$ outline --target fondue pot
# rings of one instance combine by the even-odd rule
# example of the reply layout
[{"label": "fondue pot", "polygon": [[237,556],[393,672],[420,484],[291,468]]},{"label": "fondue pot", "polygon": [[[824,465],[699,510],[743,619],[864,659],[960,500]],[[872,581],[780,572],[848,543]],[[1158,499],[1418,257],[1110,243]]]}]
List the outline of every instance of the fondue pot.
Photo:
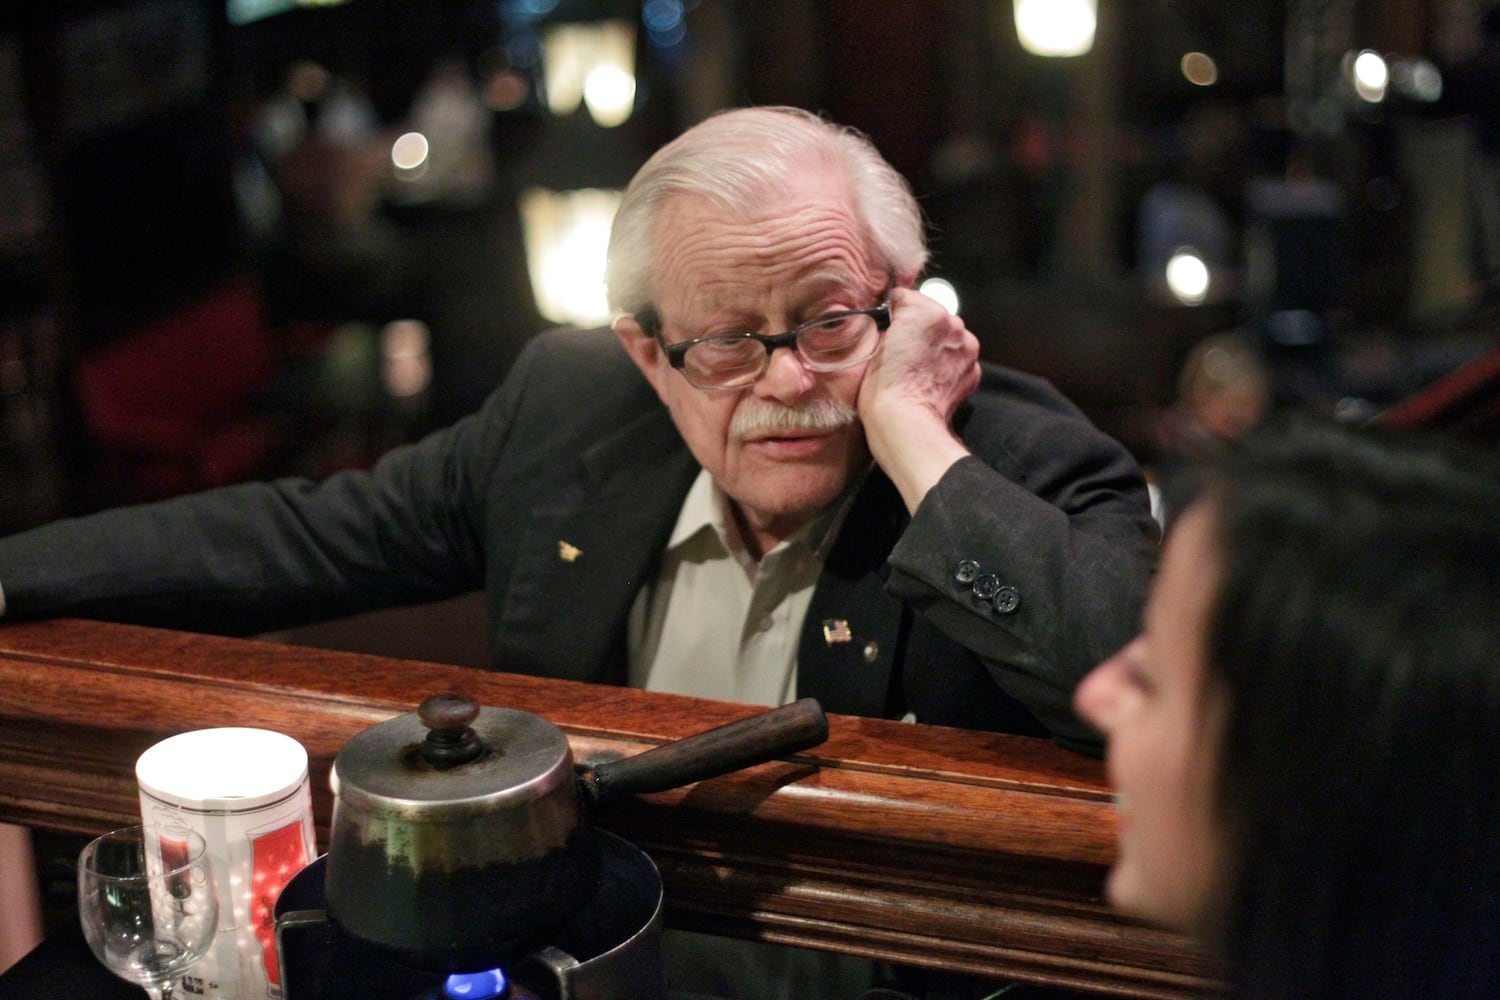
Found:
[{"label": "fondue pot", "polygon": [[592,833],[600,850],[600,883],[592,898],[543,946],[526,955],[454,974],[413,966],[399,955],[354,939],[328,919],[324,890],[326,855],[297,872],[275,902],[275,941],[281,993],[287,1000],[659,1000],[669,1000],[661,947],[663,894],[660,875],[647,854],[621,838],[598,829]]},{"label": "fondue pot", "polygon": [[328,915],[346,934],[428,969],[451,971],[478,968],[535,950],[595,895],[601,878],[599,840],[585,816],[593,805],[622,795],[666,790],[806,749],[827,739],[827,721],[818,702],[809,698],[630,757],[576,767],[563,731],[538,716],[510,709],[479,706],[463,695],[448,693],[427,698],[416,712],[392,718],[359,734],[339,752],[330,775],[335,801],[324,883]]}]

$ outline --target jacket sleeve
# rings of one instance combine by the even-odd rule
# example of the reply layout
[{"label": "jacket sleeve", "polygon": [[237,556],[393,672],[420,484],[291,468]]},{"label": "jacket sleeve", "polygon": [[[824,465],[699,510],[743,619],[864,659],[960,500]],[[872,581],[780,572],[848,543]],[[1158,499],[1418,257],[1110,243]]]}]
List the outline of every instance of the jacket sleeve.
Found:
[{"label": "jacket sleeve", "polygon": [[504,447],[511,414],[526,383],[524,355],[513,375],[476,414],[414,444],[393,449],[368,470],[339,472],[320,482],[292,479],[246,484],[59,521],[0,540],[0,585],[4,586],[7,619],[70,615],[225,634],[252,634],[373,609],[451,596],[483,587],[483,495],[489,464]]},{"label": "jacket sleeve", "polygon": [[1000,689],[1026,705],[1060,742],[1080,748],[1097,747],[1098,736],[1071,711],[1072,692],[1085,673],[1126,643],[1136,633],[1157,554],[1158,534],[1141,472],[1125,448],[1097,430],[1044,382],[990,369],[962,432],[973,455],[956,463],[922,501],[889,559],[888,591],[908,601],[947,635],[979,656]]}]

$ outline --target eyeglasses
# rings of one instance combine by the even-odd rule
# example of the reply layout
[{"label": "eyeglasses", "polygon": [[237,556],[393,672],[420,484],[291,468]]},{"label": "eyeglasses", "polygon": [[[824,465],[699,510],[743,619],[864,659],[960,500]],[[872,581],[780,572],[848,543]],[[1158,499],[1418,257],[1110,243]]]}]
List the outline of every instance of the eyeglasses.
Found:
[{"label": "eyeglasses", "polygon": [[890,325],[889,302],[871,308],[837,312],[819,316],[790,331],[775,335],[735,332],[670,344],[663,339],[661,319],[649,307],[635,317],[645,332],[660,342],[672,367],[681,371],[686,379],[697,388],[711,391],[744,388],[756,382],[768,368],[775,349],[792,346],[810,371],[825,372],[848,368],[871,359],[879,348],[881,335]]}]

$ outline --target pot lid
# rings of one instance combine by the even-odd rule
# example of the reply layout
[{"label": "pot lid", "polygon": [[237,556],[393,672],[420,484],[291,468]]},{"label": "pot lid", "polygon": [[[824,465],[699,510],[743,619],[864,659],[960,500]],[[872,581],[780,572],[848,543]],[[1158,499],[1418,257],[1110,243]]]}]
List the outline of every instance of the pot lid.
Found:
[{"label": "pot lid", "polygon": [[329,778],[335,795],[346,804],[367,813],[406,818],[455,819],[517,808],[549,795],[562,784],[576,782],[570,747],[562,730],[541,717],[513,709],[481,707],[461,695],[445,694],[426,699],[418,711],[395,717],[363,731],[339,751]]}]

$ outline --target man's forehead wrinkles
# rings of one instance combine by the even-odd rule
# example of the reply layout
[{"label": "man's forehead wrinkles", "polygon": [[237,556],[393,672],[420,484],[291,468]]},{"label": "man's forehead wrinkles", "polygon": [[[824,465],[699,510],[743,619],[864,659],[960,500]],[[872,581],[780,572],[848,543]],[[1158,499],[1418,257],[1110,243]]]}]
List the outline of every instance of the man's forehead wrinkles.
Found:
[{"label": "man's forehead wrinkles", "polygon": [[725,312],[757,317],[783,309],[796,310],[813,307],[832,293],[864,294],[873,272],[840,254],[814,261],[812,270],[805,256],[776,262],[781,266],[763,268],[751,278],[739,269],[707,271],[670,289],[665,297],[674,313],[681,312],[682,321],[707,321],[716,313]]},{"label": "man's forehead wrinkles", "polygon": [[797,232],[791,238],[772,236],[761,232],[739,240],[712,234],[688,234],[663,254],[662,275],[667,282],[683,280],[699,270],[715,273],[724,265],[750,267],[776,276],[781,281],[794,279],[800,282],[857,280],[872,269],[861,244],[850,233],[824,229]]},{"label": "man's forehead wrinkles", "polygon": [[772,245],[797,238],[798,234],[837,231],[854,240],[862,230],[857,214],[839,197],[809,197],[787,202],[775,202],[756,210],[733,213],[708,200],[689,196],[681,196],[670,200],[663,205],[657,220],[659,235],[668,237],[666,250],[674,239],[680,243],[722,240],[734,244]]},{"label": "man's forehead wrinkles", "polygon": [[861,244],[854,231],[843,225],[801,222],[773,227],[766,226],[726,227],[712,225],[669,227],[666,231],[668,238],[663,247],[663,257],[679,261],[688,260],[701,253],[743,255],[761,262],[776,263],[825,243],[850,253]]},{"label": "man's forehead wrinkles", "polygon": [[736,212],[705,199],[688,196],[665,203],[657,219],[657,258],[653,295],[661,321],[677,340],[725,325],[757,329],[767,324],[792,326],[806,318],[805,312],[829,305],[829,294],[847,289],[851,294],[850,306],[869,304],[852,300],[853,295],[875,294],[865,286],[884,281],[884,266],[871,258],[869,241],[845,192],[813,181],[786,200]]}]

